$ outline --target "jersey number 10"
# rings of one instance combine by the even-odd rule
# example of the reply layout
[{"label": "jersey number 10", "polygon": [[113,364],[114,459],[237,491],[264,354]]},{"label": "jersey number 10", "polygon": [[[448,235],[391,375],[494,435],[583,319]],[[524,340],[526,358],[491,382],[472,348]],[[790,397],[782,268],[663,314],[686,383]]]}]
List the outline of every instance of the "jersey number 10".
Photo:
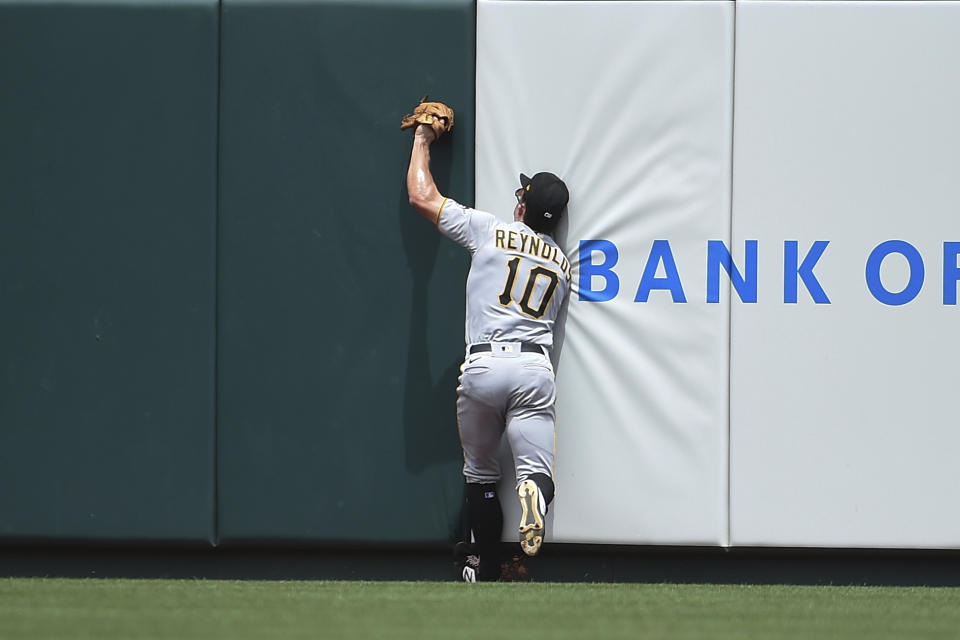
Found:
[{"label": "jersey number 10", "polygon": [[[523,294],[518,304],[525,314],[537,319],[541,318],[546,311],[553,296],[559,281],[558,273],[540,266],[533,266],[528,272]],[[512,301],[512,293],[521,261],[521,257],[516,257],[508,261],[508,275],[503,292],[499,296],[500,305],[508,306]],[[541,275],[549,280],[536,309],[530,306],[531,299],[537,280]]]}]

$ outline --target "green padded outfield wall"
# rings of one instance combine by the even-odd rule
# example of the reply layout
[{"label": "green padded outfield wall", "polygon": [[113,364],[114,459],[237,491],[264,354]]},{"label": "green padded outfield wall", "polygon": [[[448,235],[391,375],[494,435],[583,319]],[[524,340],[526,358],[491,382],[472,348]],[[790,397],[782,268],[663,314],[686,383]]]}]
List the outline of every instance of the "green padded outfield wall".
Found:
[{"label": "green padded outfield wall", "polygon": [[0,2],[0,398],[0,539],[213,541],[214,537],[214,345],[218,6],[213,0],[169,1],[162,3],[123,1],[12,2]]},{"label": "green padded outfield wall", "polygon": [[457,108],[455,132],[435,146],[433,161],[442,192],[472,205],[475,9],[473,1],[307,2],[261,3],[227,0],[222,9],[221,214],[219,232],[218,524],[221,541],[422,542],[449,540],[457,523],[462,492],[461,458],[455,418],[455,386],[463,351],[464,286],[469,254],[441,236],[409,207],[404,181],[412,139],[398,128],[401,117],[427,92]]}]

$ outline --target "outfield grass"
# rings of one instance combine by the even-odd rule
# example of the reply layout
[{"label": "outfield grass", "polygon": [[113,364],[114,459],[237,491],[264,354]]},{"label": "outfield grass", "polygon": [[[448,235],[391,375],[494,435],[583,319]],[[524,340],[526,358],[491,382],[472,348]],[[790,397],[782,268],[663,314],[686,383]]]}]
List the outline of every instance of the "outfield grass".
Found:
[{"label": "outfield grass", "polygon": [[66,638],[402,638],[600,638],[818,638],[960,638],[960,588],[934,588],[581,584],[538,583],[472,584],[423,582],[306,582],[62,579],[0,579],[0,639]]}]

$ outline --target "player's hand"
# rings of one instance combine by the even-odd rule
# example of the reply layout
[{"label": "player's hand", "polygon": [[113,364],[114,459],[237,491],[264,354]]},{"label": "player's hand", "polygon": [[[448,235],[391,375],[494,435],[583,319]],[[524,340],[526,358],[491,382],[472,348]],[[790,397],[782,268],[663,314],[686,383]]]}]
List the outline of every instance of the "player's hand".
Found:
[{"label": "player's hand", "polygon": [[419,124],[415,130],[415,139],[422,141],[429,145],[430,144],[437,139],[437,135],[433,127],[427,124]]}]

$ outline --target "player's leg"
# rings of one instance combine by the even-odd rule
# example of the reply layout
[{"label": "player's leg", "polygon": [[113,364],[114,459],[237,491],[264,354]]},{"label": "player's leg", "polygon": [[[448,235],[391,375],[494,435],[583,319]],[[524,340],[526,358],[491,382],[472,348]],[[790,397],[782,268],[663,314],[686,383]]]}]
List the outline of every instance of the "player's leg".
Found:
[{"label": "player's leg", "polygon": [[532,556],[538,554],[544,539],[546,513],[554,495],[553,466],[555,451],[555,385],[552,368],[546,359],[534,357],[531,361],[524,363],[520,372],[523,380],[519,380],[514,402],[507,414],[506,431],[515,462],[518,485],[518,495],[521,505],[521,520],[519,528],[520,543],[524,553]]},{"label": "player's leg", "polygon": [[457,410],[459,434],[464,453],[465,507],[468,532],[472,533],[479,562],[477,580],[497,580],[500,572],[499,548],[503,525],[503,517],[497,489],[500,472],[498,454],[503,428],[503,407],[497,405],[495,365],[482,358],[472,358],[464,365],[458,389]]},{"label": "player's leg", "polygon": [[517,491],[521,507],[521,518],[519,526],[519,536],[521,547],[525,554],[533,556],[538,554],[545,537],[545,518],[555,490],[552,473],[554,430],[553,421],[524,418],[515,418],[508,423],[507,431],[514,454],[518,480]]},{"label": "player's leg", "polygon": [[474,535],[476,552],[479,557],[477,579],[483,581],[497,580],[500,575],[500,564],[499,549],[503,526],[503,514],[497,491],[496,483],[486,483],[482,484],[467,482],[465,488],[465,503],[469,525]]}]

